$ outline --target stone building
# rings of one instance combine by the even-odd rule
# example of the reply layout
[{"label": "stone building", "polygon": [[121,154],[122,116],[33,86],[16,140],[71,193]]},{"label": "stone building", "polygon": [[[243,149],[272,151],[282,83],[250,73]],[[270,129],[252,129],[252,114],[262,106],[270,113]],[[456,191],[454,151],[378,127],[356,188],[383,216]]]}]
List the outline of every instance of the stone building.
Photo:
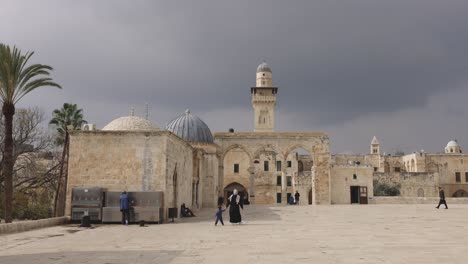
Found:
[{"label": "stone building", "polygon": [[301,204],[332,204],[367,203],[373,196],[374,183],[400,183],[402,196],[437,196],[436,187],[441,185],[449,196],[468,196],[468,166],[464,162],[467,158],[456,141],[449,141],[444,153],[431,154],[420,152],[400,156],[382,155],[379,142],[375,136],[371,142],[369,155],[330,155],[330,139],[325,132],[275,132],[275,108],[279,88],[273,85],[272,70],[265,62],[258,66],[256,73],[256,86],[250,89],[252,101],[254,124],[254,132],[239,132],[235,131],[212,133],[206,123],[188,110],[167,124],[165,129],[158,128],[148,120],[133,115],[122,117],[112,121],[101,130],[87,129],[71,132],[70,143],[69,178],[67,192],[67,213],[70,213],[71,188],[76,187],[102,187],[109,191],[164,191],[164,207],[179,207],[183,203],[195,208],[216,206],[220,198],[225,198],[236,188],[248,203],[263,204],[286,204],[288,197],[298,191],[301,195]]}]

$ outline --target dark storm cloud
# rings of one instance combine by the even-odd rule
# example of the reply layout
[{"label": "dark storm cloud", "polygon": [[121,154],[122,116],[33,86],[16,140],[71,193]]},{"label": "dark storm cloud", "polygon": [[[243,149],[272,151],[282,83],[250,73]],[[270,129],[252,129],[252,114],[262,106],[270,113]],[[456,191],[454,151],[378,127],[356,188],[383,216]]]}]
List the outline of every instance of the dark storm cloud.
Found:
[{"label": "dark storm cloud", "polygon": [[[220,123],[224,117],[215,115],[230,111],[239,114],[250,115],[249,87],[254,86],[256,66],[265,59],[273,69],[273,81],[279,87],[278,118],[284,118],[284,122],[277,122],[279,130],[294,130],[298,127],[308,130],[325,128],[333,130],[347,121],[358,120],[370,113],[386,115],[406,109],[410,110],[426,107],[430,97],[442,91],[451,92],[468,83],[468,30],[467,1],[437,1],[433,0],[403,1],[368,1],[101,1],[9,1],[0,8],[0,41],[10,44],[15,44],[24,50],[36,50],[35,60],[55,66],[55,77],[66,88],[62,91],[48,90],[27,98],[24,103],[42,105],[49,110],[57,107],[65,100],[71,100],[83,106],[88,115],[87,119],[102,125],[117,116],[127,113],[131,105],[137,105],[141,114],[145,102],[150,103],[160,125],[189,107],[211,119],[206,121],[214,130],[231,126]],[[252,128],[252,124],[237,123],[233,119],[232,124],[242,129]],[[238,120],[251,120],[250,116]]]}]

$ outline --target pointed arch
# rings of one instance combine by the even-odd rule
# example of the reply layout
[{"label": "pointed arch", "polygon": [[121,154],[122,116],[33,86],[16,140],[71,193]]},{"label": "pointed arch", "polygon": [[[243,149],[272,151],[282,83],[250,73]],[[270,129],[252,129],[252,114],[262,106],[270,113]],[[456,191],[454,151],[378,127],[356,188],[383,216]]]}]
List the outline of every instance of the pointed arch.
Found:
[{"label": "pointed arch", "polygon": [[306,147],[302,144],[295,144],[289,147],[288,147],[284,153],[284,156],[286,160],[291,153],[291,152],[297,149],[304,149],[306,151],[312,156],[313,152],[313,150]]},{"label": "pointed arch", "polygon": [[241,184],[237,182],[232,182],[230,183],[224,187],[223,192],[224,192],[224,196],[225,202],[232,193],[235,188],[238,192],[239,196],[243,198],[246,201],[248,201],[248,197],[249,197],[247,188]]},{"label": "pointed arch", "polygon": [[283,155],[281,152],[281,151],[271,144],[266,144],[258,147],[256,149],[253,153],[252,158],[255,159],[259,159],[260,154],[267,151],[268,148],[273,150],[276,154],[276,155],[280,155],[280,159],[283,159]]},{"label": "pointed arch", "polygon": [[457,191],[453,193],[452,197],[468,197],[468,192],[462,189],[461,189],[457,190]]},{"label": "pointed arch", "polygon": [[244,151],[248,156],[251,161],[252,159],[252,155],[245,146],[236,143],[236,144],[229,145],[228,147],[224,148],[223,152],[222,153],[222,157],[221,155],[220,161],[223,162],[225,157],[228,152],[234,149],[236,149],[238,148]]}]

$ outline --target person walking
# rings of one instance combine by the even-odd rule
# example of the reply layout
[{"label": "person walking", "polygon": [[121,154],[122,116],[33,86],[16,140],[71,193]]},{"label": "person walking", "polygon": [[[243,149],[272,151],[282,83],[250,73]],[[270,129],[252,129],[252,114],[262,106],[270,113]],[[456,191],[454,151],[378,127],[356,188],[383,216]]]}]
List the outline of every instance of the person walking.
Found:
[{"label": "person walking", "polygon": [[129,199],[128,195],[126,191],[123,191],[120,196],[120,210],[122,214],[122,224],[124,225],[128,225],[129,221]]},{"label": "person walking", "polygon": [[222,219],[222,213],[226,210],[223,210],[221,206],[219,206],[217,212],[216,211],[216,216],[215,227],[217,224],[219,220],[224,227],[223,217]]},{"label": "person walking", "polygon": [[228,202],[226,206],[226,210],[230,205],[229,212],[230,218],[230,222],[234,224],[239,224],[243,221],[242,220],[240,212],[240,208],[244,209],[243,208],[243,202],[240,196],[238,193],[237,189],[234,189],[232,195],[228,198]]},{"label": "person walking", "polygon": [[299,203],[300,195],[298,191],[296,190],[294,197],[295,197],[295,204],[298,205]]},{"label": "person walking", "polygon": [[445,209],[449,209],[448,208],[445,198],[445,194],[442,188],[441,187],[437,187],[439,188],[439,194],[440,200],[438,206],[435,208],[439,209],[440,205],[443,204],[445,205]]}]

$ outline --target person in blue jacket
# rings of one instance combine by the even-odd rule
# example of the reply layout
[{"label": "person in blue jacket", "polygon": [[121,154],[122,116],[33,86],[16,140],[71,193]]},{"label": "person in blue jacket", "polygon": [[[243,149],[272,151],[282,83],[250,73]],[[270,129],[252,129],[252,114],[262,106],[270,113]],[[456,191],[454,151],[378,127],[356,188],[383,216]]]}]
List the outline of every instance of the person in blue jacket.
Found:
[{"label": "person in blue jacket", "polygon": [[130,210],[129,205],[129,200],[128,195],[126,191],[123,191],[120,196],[120,210],[122,214],[122,224],[124,225],[128,225],[129,221],[129,214]]},{"label": "person in blue jacket", "polygon": [[217,224],[219,220],[224,227],[224,223],[223,220],[222,215],[225,210],[223,210],[221,206],[219,206],[217,212],[216,211],[216,216],[215,227]]}]

